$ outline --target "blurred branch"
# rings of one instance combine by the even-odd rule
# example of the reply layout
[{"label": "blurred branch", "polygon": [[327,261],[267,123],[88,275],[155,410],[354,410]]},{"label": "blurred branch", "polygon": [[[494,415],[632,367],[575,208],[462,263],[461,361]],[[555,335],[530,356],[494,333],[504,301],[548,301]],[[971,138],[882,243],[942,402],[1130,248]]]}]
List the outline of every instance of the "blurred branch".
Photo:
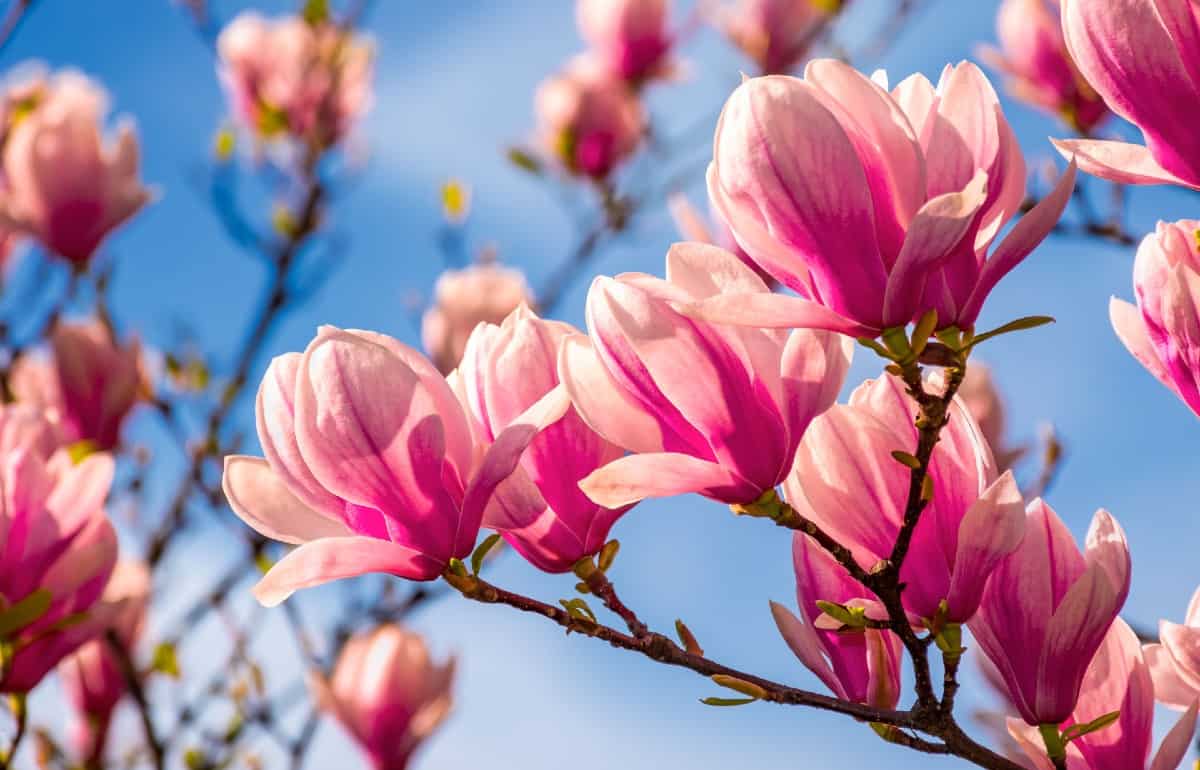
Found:
[{"label": "blurred branch", "polygon": [[11,41],[35,0],[14,0],[0,25],[0,51]]},{"label": "blurred branch", "polygon": [[105,634],[105,642],[117,660],[118,666],[125,681],[129,693],[137,707],[144,735],[145,744],[150,754],[155,770],[166,770],[164,748],[157,737],[150,706],[142,685],[141,677],[125,645],[113,629],[108,629]]}]

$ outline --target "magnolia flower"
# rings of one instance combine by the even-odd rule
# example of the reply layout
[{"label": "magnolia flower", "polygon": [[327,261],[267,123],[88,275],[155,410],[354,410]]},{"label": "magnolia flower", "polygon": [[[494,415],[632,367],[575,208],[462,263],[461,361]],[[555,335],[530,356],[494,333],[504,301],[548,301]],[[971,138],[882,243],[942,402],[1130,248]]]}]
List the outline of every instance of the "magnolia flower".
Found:
[{"label": "magnolia flower", "polygon": [[111,450],[118,445],[122,425],[132,409],[149,390],[142,367],[140,343],[135,339],[123,347],[115,343],[108,328],[97,319],[86,322],[57,324],[50,334],[50,355],[44,358],[21,357],[13,367],[10,385],[14,397],[19,401],[39,407],[58,420],[67,439],[71,441],[87,441],[102,450]]},{"label": "magnolia flower", "polygon": [[1200,588],[1193,596],[1182,624],[1162,620],[1159,626],[1160,643],[1146,645],[1144,653],[1153,678],[1157,700],[1176,708],[1190,708],[1200,697]]},{"label": "magnolia flower", "polygon": [[21,404],[0,407],[0,553],[5,554],[0,569],[0,603],[7,618],[3,641],[12,651],[0,670],[0,693],[27,693],[61,660],[104,628],[108,619],[94,610],[116,562],[117,537],[102,508],[113,478],[113,459],[107,454],[93,453],[75,465],[66,449],[55,449],[62,442],[54,425],[36,410]]},{"label": "magnolia flower", "polygon": [[[917,447],[916,408],[899,379],[889,375],[860,385],[845,406],[836,405],[813,421],[800,444],[791,474],[783,484],[787,500],[796,510],[850,549],[859,565],[868,570],[890,555],[904,516],[911,471],[893,458],[892,452]],[[1024,505],[1011,472],[999,476],[992,455],[971,415],[958,400],[951,403],[949,420],[932,455],[930,467],[934,493],[916,529],[900,574],[905,608],[932,629],[945,622],[963,623],[974,615],[991,572],[1023,539],[1025,524]]]},{"label": "magnolia flower", "polygon": [[875,336],[886,328],[902,326],[936,309],[939,327],[972,328],[990,290],[1049,233],[1070,198],[1075,169],[1063,175],[1054,191],[1023,217],[989,257],[988,252],[1002,227],[1017,213],[1025,193],[1025,165],[1015,137],[985,76],[969,62],[945,69],[936,88],[920,74],[908,78],[890,92],[841,62],[817,59],[808,65],[803,79],[781,76],[748,79],[730,96],[718,124],[707,184],[714,205],[752,261],[800,295],[723,296],[688,309],[690,313],[712,320],[771,328],[805,326],[830,329],[857,336]]},{"label": "magnolia flower", "polygon": [[645,120],[640,103],[624,83],[607,75],[585,60],[574,63],[564,72],[548,78],[539,85],[535,95],[535,111],[537,116],[539,140],[545,152],[568,172],[596,179],[604,179],[639,147],[645,126]]},{"label": "magnolia flower", "polygon": [[452,558],[463,558],[472,551],[485,509],[497,485],[514,472],[522,452],[538,432],[559,419],[570,405],[563,388],[556,388],[512,421],[485,452],[477,451],[465,415],[452,389],[427,358],[392,338],[372,332],[322,327],[302,355],[293,353],[274,358],[259,389],[256,407],[258,434],[266,459],[238,455],[226,457],[223,487],[232,509],[249,525],[270,539],[300,545],[271,568],[254,590],[259,600],[268,607],[280,603],[296,590],[371,572],[383,572],[414,580],[436,580]]},{"label": "magnolia flower", "polygon": [[[539,569],[551,572],[565,572],[583,557],[594,556],[606,542],[611,527],[630,507],[607,508],[592,501],[579,489],[579,481],[601,466],[622,456],[625,450],[593,432],[572,407],[563,418],[533,439],[515,472],[498,487],[484,515],[483,525],[500,531],[509,543]],[[468,342],[466,354],[458,370],[462,403],[481,443],[487,446],[519,415],[558,386],[557,357],[562,340],[579,332],[568,324],[540,319],[524,303],[499,325],[480,323]]]},{"label": "magnolia flower", "polygon": [[1192,106],[1200,100],[1200,29],[1193,0],[1062,0],[1063,31],[1068,49],[1083,76],[1114,113],[1136,125],[1144,136],[1145,146],[1110,140],[1073,139],[1054,142],[1065,155],[1074,155],[1083,171],[1123,184],[1177,184],[1200,190],[1200,135],[1192,129]]},{"label": "magnolia flower", "polygon": [[251,10],[239,14],[220,34],[217,44],[220,61],[220,73],[236,117],[250,130],[266,140],[282,136],[305,138],[326,144],[335,142],[348,132],[371,104],[374,50],[370,42],[328,21],[311,23],[295,15],[270,20]]},{"label": "magnolia flower", "polygon": [[[1189,710],[1167,734],[1152,760],[1150,756],[1154,710],[1155,688],[1136,635],[1119,617],[1113,623],[1085,673],[1077,702],[1071,715],[1059,727],[1064,730],[1116,713],[1115,722],[1071,740],[1066,749],[1067,770],[1175,770],[1187,752],[1196,726],[1197,706],[1194,700]],[[1016,719],[1009,719],[1009,729],[1038,770],[1054,770],[1037,731]]]},{"label": "magnolia flower", "polygon": [[1113,298],[1110,303],[1110,318],[1117,335],[1136,359],[1200,416],[1200,243],[1200,220],[1181,220],[1173,223],[1159,222],[1155,232],[1145,237],[1138,248],[1134,268],[1134,288],[1138,306]]},{"label": "magnolia flower", "polygon": [[847,372],[851,353],[849,341],[832,333],[803,330],[795,333],[717,325],[683,316],[674,306],[725,294],[770,294],[760,279],[734,256],[718,248],[701,244],[674,244],[667,256],[667,280],[641,274],[596,278],[587,299],[588,337],[567,338],[560,357],[560,375],[579,414],[598,434],[636,454],[609,463],[580,482],[583,490],[595,501],[612,509],[646,498],[696,492],[728,504],[749,504],[780,483],[790,468],[800,439],[811,420],[832,404]]},{"label": "magnolia flower", "polygon": [[0,224],[35,238],[48,250],[80,268],[90,260],[106,236],[142,208],[153,197],[139,178],[138,142],[131,122],[120,123],[115,142],[105,144],[99,131],[108,107],[104,90],[78,72],[64,71],[51,78],[22,86],[22,98],[7,108],[7,134],[0,159],[3,183],[0,187]]},{"label": "magnolia flower", "polygon": [[[102,636],[86,643],[59,665],[58,670],[69,700],[78,714],[73,734],[77,755],[90,763],[98,763],[103,754],[113,712],[127,690],[127,682],[120,663],[106,639]],[[144,562],[122,561],[117,564],[103,593],[100,607],[108,622],[106,630],[111,629],[124,647],[131,653],[142,633],[151,589],[151,575]]]},{"label": "magnolia flower", "polygon": [[432,733],[449,714],[452,702],[451,690],[455,666],[453,658],[441,666],[433,664],[422,637],[393,625],[386,625],[352,636],[341,650],[330,681],[316,675],[310,679],[310,688],[322,709],[338,720],[364,750],[375,770],[404,770],[418,745]]},{"label": "magnolia flower", "polygon": [[674,39],[668,27],[669,0],[577,0],[577,21],[581,35],[589,45],[593,54],[608,73],[628,83],[636,85],[661,74],[667,69],[669,55]]},{"label": "magnolia flower", "polygon": [[499,323],[521,304],[532,301],[531,295],[523,274],[519,271],[488,263],[471,266],[461,270],[448,270],[439,277],[434,289],[434,302],[422,318],[422,341],[430,356],[441,372],[448,373],[459,364],[471,333],[479,323]]},{"label": "magnolia flower", "polygon": [[771,601],[771,610],[780,632],[793,652],[836,695],[840,698],[884,709],[893,709],[899,700],[903,657],[901,642],[892,631],[873,629],[832,629],[823,623],[823,612],[816,602],[823,601],[848,606],[857,606],[872,597],[830,554],[805,535],[796,532],[793,543],[793,554],[797,588],[797,602],[804,620],[798,619],[782,605]]},{"label": "magnolia flower", "polygon": [[715,19],[717,27],[757,65],[760,75],[787,74],[805,59],[821,32],[836,13],[841,10],[842,0],[737,0],[733,6],[721,8]]},{"label": "magnolia flower", "polygon": [[1003,0],[997,18],[997,33],[1000,44],[999,50],[987,46],[982,52],[984,57],[993,67],[1009,76],[1009,89],[1015,97],[1058,116],[1071,127],[1087,135],[1108,117],[1109,111],[1102,98],[1083,78],[1067,50],[1059,17],[1058,0]]},{"label": "magnolia flower", "polygon": [[1073,711],[1088,666],[1125,601],[1130,583],[1130,556],[1123,531],[1108,511],[1097,511],[1088,533],[1085,551],[1081,555],[1065,525],[1045,502],[1038,498],[1028,505],[1025,537],[1018,549],[1000,561],[993,570],[977,613],[968,625],[980,648],[999,671],[1011,700],[1026,723],[1034,726],[1064,723]]},{"label": "magnolia flower", "polygon": [[768,287],[774,287],[777,282],[750,259],[737,243],[728,227],[715,213],[707,219],[681,194],[674,194],[668,198],[668,207],[677,229],[684,240],[714,245],[732,253],[748,266],[755,271]]}]

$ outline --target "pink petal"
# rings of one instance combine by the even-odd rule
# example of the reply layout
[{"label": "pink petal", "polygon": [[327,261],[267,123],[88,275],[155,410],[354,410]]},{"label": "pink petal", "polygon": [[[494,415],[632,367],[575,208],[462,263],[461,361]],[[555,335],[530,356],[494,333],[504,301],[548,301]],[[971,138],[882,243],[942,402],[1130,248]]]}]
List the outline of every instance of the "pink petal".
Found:
[{"label": "pink petal", "polygon": [[666,261],[666,278],[669,283],[680,288],[696,300],[724,294],[765,293],[770,290],[757,273],[735,255],[718,246],[693,242],[680,242],[672,245],[668,251]]},{"label": "pink petal", "polygon": [[988,295],[997,283],[1038,246],[1056,225],[1072,195],[1076,176],[1076,165],[1073,159],[1067,170],[1059,179],[1053,191],[1021,218],[983,265],[976,285],[960,314],[960,324],[973,324],[977,317]]},{"label": "pink petal", "polygon": [[1169,654],[1178,674],[1188,683],[1200,683],[1200,628],[1182,625],[1162,620],[1160,624],[1160,638],[1162,646]]},{"label": "pink petal", "polygon": [[430,557],[396,543],[369,537],[351,536],[322,538],[305,543],[289,553],[269,570],[254,588],[253,593],[263,606],[271,607],[280,604],[296,591],[336,580],[372,573],[386,573],[413,580],[431,580],[438,577],[445,565]]},{"label": "pink petal", "polygon": [[1127,349],[1146,369],[1168,388],[1178,395],[1179,391],[1149,337],[1143,316],[1139,309],[1130,303],[1112,297],[1110,301],[1109,308],[1110,321],[1116,334]]},{"label": "pink petal", "polygon": [[677,193],[668,197],[668,208],[679,232],[686,240],[710,244],[715,243],[714,237],[708,224],[702,216],[683,194]]},{"label": "pink petal", "polygon": [[825,329],[856,337],[866,336],[871,337],[877,336],[880,330],[868,327],[839,315],[825,306],[807,299],[780,294],[729,294],[719,296],[676,308],[685,315],[712,323],[769,328],[804,328]]},{"label": "pink petal", "polygon": [[222,486],[231,508],[249,526],[266,537],[281,542],[297,544],[324,537],[333,537],[352,534],[345,524],[309,507],[295,496],[264,459],[232,454],[225,458]]},{"label": "pink petal", "polygon": [[957,548],[947,602],[952,616],[961,623],[973,615],[978,606],[986,583],[995,567],[1003,557],[1011,553],[1020,545],[1025,533],[1025,514],[1022,496],[1011,471],[1005,471],[966,512],[959,527]]},{"label": "pink petal", "polygon": [[788,426],[794,441],[798,439],[813,419],[833,405],[844,383],[853,355],[854,341],[847,336],[823,330],[796,329],[791,332],[783,352],[780,366]]},{"label": "pink petal", "polygon": [[1143,654],[1154,683],[1154,692],[1156,700],[1171,707],[1182,709],[1193,703],[1200,695],[1200,690],[1185,679],[1167,649],[1161,644],[1148,644],[1143,647]]},{"label": "pink petal", "polygon": [[679,453],[662,452],[626,456],[599,468],[580,482],[580,487],[591,500],[607,508],[619,508],[651,497],[667,497],[691,493],[728,493],[740,496],[740,502],[750,502],[764,490],[750,490],[746,483],[721,466],[717,464]]},{"label": "pink petal", "polygon": [[1069,139],[1063,140],[1051,139],[1054,145],[1064,157],[1074,158],[1084,172],[1116,183],[1137,185],[1173,184],[1200,190],[1200,184],[1186,181],[1162,168],[1146,146],[1110,140]]},{"label": "pink petal", "polygon": [[651,452],[662,451],[662,437],[658,422],[651,417],[622,390],[615,385],[595,354],[590,340],[585,335],[574,335],[563,340],[559,355],[559,379],[566,388],[577,412],[592,429],[611,442],[634,452]]},{"label": "pink petal", "polygon": [[1187,754],[1196,731],[1197,717],[1200,704],[1193,700],[1187,710],[1180,718],[1164,738],[1150,765],[1148,770],[1175,770]]},{"label": "pink petal", "polygon": [[806,668],[816,675],[834,694],[841,698],[847,697],[844,689],[823,654],[823,648],[814,628],[803,622],[781,604],[771,601],[770,608],[779,632],[789,647]]}]

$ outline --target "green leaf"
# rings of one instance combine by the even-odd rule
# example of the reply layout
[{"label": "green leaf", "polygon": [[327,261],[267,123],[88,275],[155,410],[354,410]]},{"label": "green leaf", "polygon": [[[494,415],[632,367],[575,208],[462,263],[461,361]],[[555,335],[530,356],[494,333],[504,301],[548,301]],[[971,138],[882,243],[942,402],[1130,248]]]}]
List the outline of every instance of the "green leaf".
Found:
[{"label": "green leaf", "polygon": [[675,621],[675,628],[678,636],[686,651],[691,654],[703,656],[704,652],[694,635],[688,627],[680,618]]},{"label": "green leaf", "polygon": [[531,174],[538,175],[542,174],[542,164],[535,156],[523,149],[518,147],[510,147],[506,153],[507,159],[515,166]]},{"label": "green leaf", "polygon": [[708,697],[700,700],[702,704],[711,706],[722,707],[740,706],[755,702],[759,699],[753,698],[732,698]]},{"label": "green leaf", "polygon": [[601,571],[606,572],[612,565],[619,551],[620,545],[619,541],[615,539],[609,541],[601,548],[598,558],[598,566]]},{"label": "green leaf", "polygon": [[0,638],[7,637],[31,624],[43,616],[52,603],[53,597],[50,591],[46,589],[38,589],[7,609],[0,613]]},{"label": "green leaf", "polygon": [[568,600],[560,600],[560,603],[571,616],[577,619],[586,620],[592,623],[597,623],[597,617],[585,601],[581,597]]},{"label": "green leaf", "polygon": [[481,569],[484,560],[489,551],[500,541],[501,537],[499,533],[493,533],[482,541],[479,546],[475,549],[470,558],[471,564],[472,574],[478,575]]},{"label": "green leaf", "polygon": [[1069,727],[1061,734],[1064,742],[1068,743],[1081,737],[1104,728],[1114,723],[1120,717],[1120,710],[1107,713],[1095,719],[1083,724],[1076,724]]},{"label": "green leaf", "polygon": [[1055,318],[1048,316],[1027,316],[1005,324],[992,330],[973,337],[968,346],[973,347],[986,340],[1008,333],[1035,328],[1055,322]]},{"label": "green leaf", "polygon": [[761,699],[767,695],[767,692],[760,686],[748,681],[732,676],[718,674],[711,677],[712,681],[720,686],[730,689],[756,700]]},{"label": "green leaf", "polygon": [[315,26],[325,22],[329,19],[330,12],[328,0],[306,0],[302,11],[302,15],[305,21],[309,24]]},{"label": "green leaf", "polygon": [[167,641],[157,645],[154,650],[151,667],[153,670],[175,679],[179,678],[181,672],[179,665],[175,646]]}]

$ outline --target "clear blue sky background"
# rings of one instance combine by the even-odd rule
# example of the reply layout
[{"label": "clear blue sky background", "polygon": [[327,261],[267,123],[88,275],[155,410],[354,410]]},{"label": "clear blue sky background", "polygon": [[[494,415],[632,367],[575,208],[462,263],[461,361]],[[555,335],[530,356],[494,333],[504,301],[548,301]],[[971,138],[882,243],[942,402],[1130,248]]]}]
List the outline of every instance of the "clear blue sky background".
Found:
[{"label": "clear blue sky background", "polygon": [[[426,293],[439,272],[437,185],[453,175],[475,187],[472,245],[495,242],[504,260],[526,269],[535,285],[571,248],[573,228],[546,187],[505,163],[501,148],[530,134],[531,93],[538,80],[579,48],[568,0],[378,2],[368,25],[379,46],[376,104],[359,137],[370,152],[359,182],[331,212],[351,240],[343,262],[318,296],[286,320],[269,345],[270,354],[302,348],[319,322],[378,329],[417,344],[406,295]],[[884,746],[866,727],[819,713],[765,706],[714,710],[696,702],[718,688],[686,671],[668,670],[512,612],[444,600],[413,619],[438,650],[460,655],[457,713],[417,760],[419,768],[513,767],[525,770],[684,767],[695,768],[947,767],[951,764]],[[1109,295],[1130,296],[1131,249],[1054,237],[1000,286],[985,312],[984,327],[1027,314],[1053,314],[1058,325],[989,343],[985,352],[1010,400],[1012,428],[1019,438],[1032,438],[1037,422],[1052,419],[1065,437],[1070,458],[1050,501],[1080,537],[1096,507],[1109,507],[1128,530],[1136,566],[1128,616],[1144,623],[1180,614],[1200,577],[1197,452],[1200,422],[1126,354],[1109,329],[1106,309]],[[207,348],[228,354],[262,283],[263,272],[225,239],[196,184],[224,110],[210,52],[196,39],[181,11],[166,0],[112,3],[40,0],[0,63],[6,69],[31,58],[80,68],[106,84],[117,110],[135,117],[142,133],[146,178],[160,186],[164,196],[110,243],[119,265],[115,292],[119,319],[153,343],[170,344],[179,319],[196,329]],[[819,689],[779,639],[767,611],[768,598],[794,605],[788,537],[695,497],[642,505],[614,531],[624,544],[613,578],[650,623],[667,630],[676,617],[685,618],[711,655],[734,666]],[[895,81],[916,70],[935,78],[945,63],[972,56],[978,42],[993,40],[994,0],[933,0],[882,61]],[[710,29],[688,40],[689,81],[653,90],[651,102],[656,123],[668,136],[712,118],[746,64]],[[663,253],[676,234],[659,207],[622,243],[604,252],[598,271],[661,270]],[[1196,198],[1188,192],[1142,189],[1132,194],[1132,230],[1147,232],[1157,219],[1194,215]],[[188,542],[170,568],[198,589],[204,574],[236,555],[218,530]],[[552,600],[572,594],[572,580],[542,576],[512,556],[494,567],[495,581]],[[1053,156],[1045,137],[1061,130],[1021,104],[1007,107],[1031,165]],[[281,685],[297,669],[275,610],[261,644],[271,682]],[[346,738],[326,724],[308,768],[349,767]],[[890,0],[860,0],[841,28],[853,44],[892,7]],[[580,323],[587,276],[566,296],[562,317]],[[301,599],[307,613],[323,614],[340,592],[317,591]],[[879,364],[863,353],[853,370],[853,383],[877,372]],[[691,158],[703,158],[711,124],[692,134]],[[198,661],[215,647],[192,644],[187,658]],[[223,633],[206,625],[195,638],[221,640]],[[700,173],[692,173],[688,189],[700,200]],[[216,4],[228,16],[234,3]]]}]

